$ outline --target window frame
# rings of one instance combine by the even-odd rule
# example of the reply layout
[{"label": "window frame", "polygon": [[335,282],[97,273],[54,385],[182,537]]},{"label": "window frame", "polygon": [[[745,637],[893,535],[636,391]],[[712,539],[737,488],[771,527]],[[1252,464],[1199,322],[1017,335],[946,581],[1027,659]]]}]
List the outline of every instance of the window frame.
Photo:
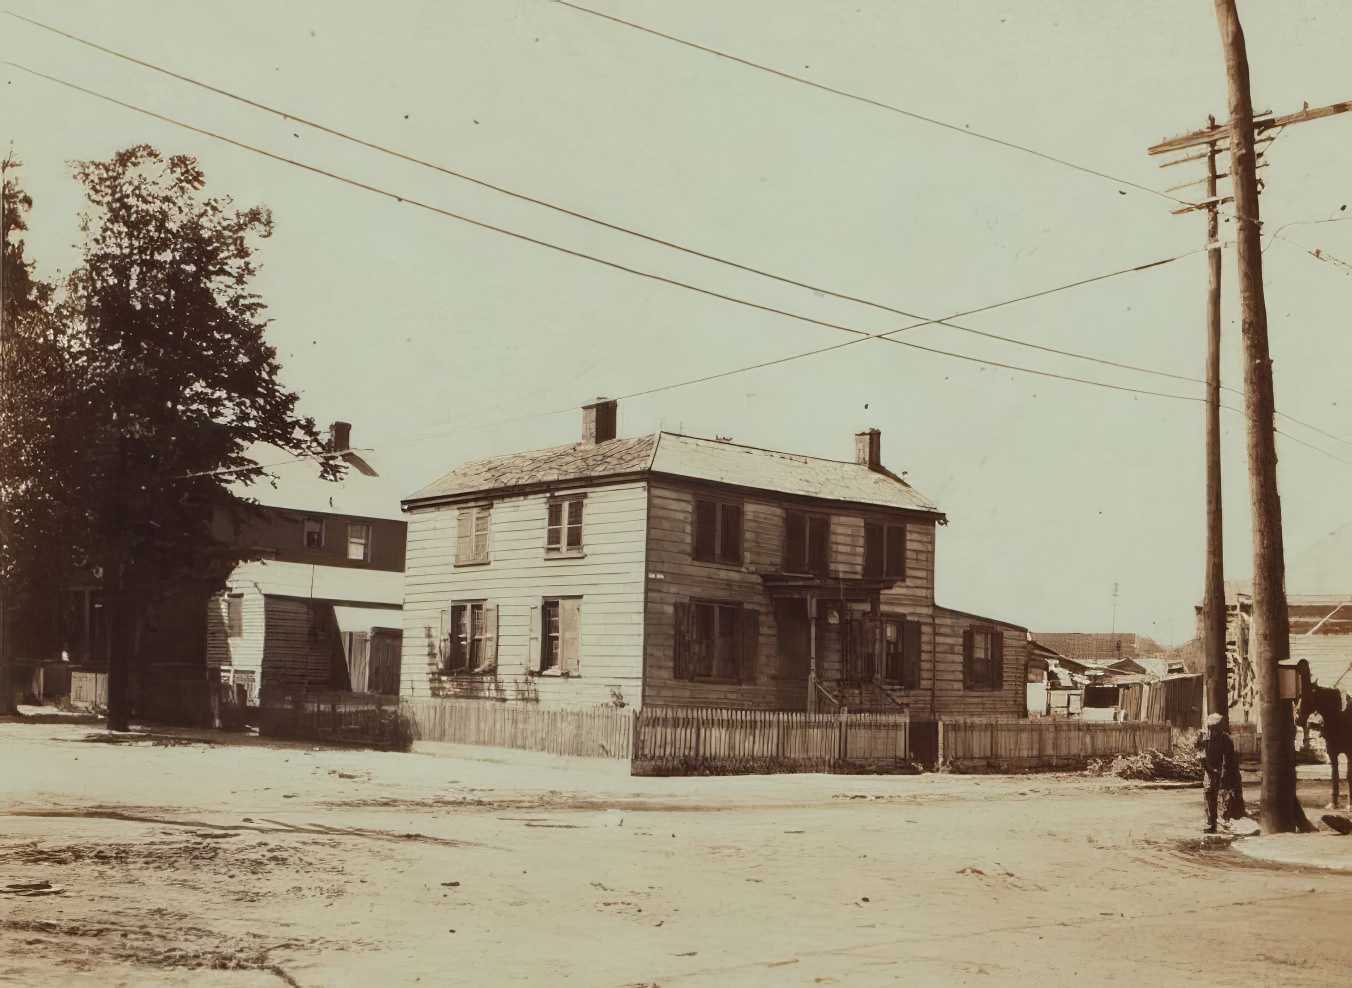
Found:
[{"label": "window frame", "polygon": [[[972,625],[963,632],[963,687],[964,691],[987,692],[999,692],[1004,689],[1003,664],[1004,639],[1003,630],[993,625]],[[978,656],[979,643],[984,644],[986,655]]]},{"label": "window frame", "polygon": [[[572,678],[580,675],[581,655],[581,639],[580,630],[582,597],[544,597],[540,607],[539,650],[534,671],[541,675]],[[551,615],[553,627],[551,631]]]},{"label": "window frame", "polygon": [[238,639],[243,637],[243,605],[244,595],[240,593],[231,593],[226,596],[226,609],[225,622],[227,639]]},{"label": "window frame", "polygon": [[[370,523],[348,522],[347,527],[347,548],[346,557],[348,561],[359,562],[370,562],[372,558],[373,546],[374,527]],[[361,555],[353,556],[354,536],[355,531],[364,532],[364,538],[359,541],[362,548]]]},{"label": "window frame", "polygon": [[497,608],[484,600],[461,600],[451,602],[446,609],[447,623],[445,630],[447,648],[439,670],[443,676],[496,676],[496,627],[489,629],[489,618],[496,624]]},{"label": "window frame", "polygon": [[549,498],[546,509],[546,533],[544,554],[548,558],[572,558],[585,556],[585,495],[568,495]]},{"label": "window frame", "polygon": [[[740,500],[698,495],[692,500],[691,527],[691,556],[694,561],[724,566],[742,568],[744,564],[744,502]],[[712,531],[705,539],[709,521],[700,519],[702,508],[707,508],[712,516]]]},{"label": "window frame", "polygon": [[[692,598],[676,607],[676,660],[673,672],[676,680],[701,683],[746,685],[755,683],[759,670],[759,611],[745,602],[710,598]],[[708,634],[696,636],[701,624],[707,625]]]},{"label": "window frame", "polygon": [[864,560],[863,574],[865,578],[904,581],[907,577],[907,552],[908,526],[903,522],[865,519],[865,533]]},{"label": "window frame", "polygon": [[[326,545],[326,521],[323,517],[315,516],[304,516],[302,522],[302,544],[304,548],[323,550]],[[316,535],[316,539],[312,542],[311,537],[312,533]]]},{"label": "window frame", "polygon": [[[457,515],[456,549],[454,567],[486,565],[491,562],[490,548],[491,542],[491,520],[492,504],[479,504],[458,507]],[[462,559],[462,547],[468,547],[468,551]]]},{"label": "window frame", "polygon": [[[831,545],[831,517],[830,513],[793,509],[785,509],[785,541],[783,571],[788,574],[808,576],[826,580],[830,575],[832,558]],[[802,547],[802,559],[797,559],[794,554],[795,542],[792,531],[797,523],[802,524],[802,535],[799,541]],[[819,549],[822,557],[814,569],[814,549]]]},{"label": "window frame", "polygon": [[[920,689],[923,651],[923,622],[906,615],[882,615],[882,636],[881,677],[887,684],[906,689]],[[895,629],[895,639],[888,636]]]}]

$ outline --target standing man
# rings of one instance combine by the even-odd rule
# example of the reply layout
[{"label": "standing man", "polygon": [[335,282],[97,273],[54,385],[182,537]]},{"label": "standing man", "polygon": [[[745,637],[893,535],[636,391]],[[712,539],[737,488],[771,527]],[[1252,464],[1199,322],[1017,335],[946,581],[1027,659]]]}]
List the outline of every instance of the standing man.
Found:
[{"label": "standing man", "polygon": [[1244,814],[1242,796],[1239,790],[1239,768],[1235,747],[1219,713],[1213,713],[1207,719],[1207,733],[1198,739],[1198,747],[1203,751],[1204,791],[1206,818],[1206,833],[1217,833],[1218,803],[1223,789],[1226,797],[1224,811],[1227,819],[1234,819]]}]

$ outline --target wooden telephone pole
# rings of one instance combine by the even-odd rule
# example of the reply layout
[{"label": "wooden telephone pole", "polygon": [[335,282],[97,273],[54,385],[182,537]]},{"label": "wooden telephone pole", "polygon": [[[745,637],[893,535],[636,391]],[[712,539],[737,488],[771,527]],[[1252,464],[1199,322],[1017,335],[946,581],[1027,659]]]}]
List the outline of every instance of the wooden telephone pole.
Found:
[{"label": "wooden telephone pole", "polygon": [[[1207,209],[1209,262],[1207,392],[1207,556],[1203,616],[1209,707],[1228,720],[1228,703],[1221,523],[1219,431],[1220,257],[1217,214],[1222,203],[1233,200],[1236,214],[1249,472],[1254,552],[1254,643],[1260,699],[1263,772],[1261,822],[1263,833],[1292,832],[1305,823],[1295,794],[1294,727],[1292,706],[1278,695],[1278,665],[1289,657],[1289,626],[1284,584],[1284,553],[1276,472],[1275,411],[1262,268],[1257,145],[1274,139],[1257,136],[1294,124],[1352,110],[1352,100],[1274,118],[1269,111],[1255,116],[1252,105],[1246,49],[1235,0],[1214,0],[1227,69],[1230,117],[1228,128],[1218,128],[1212,117],[1207,128],[1168,140],[1149,149],[1152,155],[1205,147],[1205,152],[1168,163],[1207,159],[1206,198],[1175,213]],[[1216,157],[1225,144],[1231,159],[1228,175],[1217,173]],[[1232,179],[1233,197],[1218,195],[1217,179]]]}]

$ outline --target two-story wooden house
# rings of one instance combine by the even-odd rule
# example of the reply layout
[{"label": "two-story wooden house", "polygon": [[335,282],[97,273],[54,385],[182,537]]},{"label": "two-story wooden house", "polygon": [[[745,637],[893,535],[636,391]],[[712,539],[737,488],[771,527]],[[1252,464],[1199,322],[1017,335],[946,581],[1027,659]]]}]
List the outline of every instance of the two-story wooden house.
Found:
[{"label": "two-story wooden house", "polygon": [[946,520],[936,506],[881,464],[878,431],[857,435],[855,461],[833,461],[664,432],[635,438],[615,438],[616,404],[604,401],[586,407],[580,443],[470,463],[454,470],[403,502],[409,521],[401,692],[408,696],[476,696],[574,706],[614,703],[773,709],[909,709],[916,717],[1026,717],[1027,632],[1019,626],[937,606],[934,599],[935,528]]},{"label": "two-story wooden house", "polygon": [[332,426],[330,447],[348,461],[345,477],[337,482],[320,479],[314,464],[260,451],[254,457],[269,465],[275,481],[260,512],[239,530],[220,534],[243,544],[256,559],[234,567],[225,591],[210,602],[207,624],[207,663],[219,672],[222,683],[238,685],[250,700],[328,690],[352,690],[394,694],[398,691],[406,524],[401,514],[397,494],[363,457],[350,451],[350,426],[340,422]]}]

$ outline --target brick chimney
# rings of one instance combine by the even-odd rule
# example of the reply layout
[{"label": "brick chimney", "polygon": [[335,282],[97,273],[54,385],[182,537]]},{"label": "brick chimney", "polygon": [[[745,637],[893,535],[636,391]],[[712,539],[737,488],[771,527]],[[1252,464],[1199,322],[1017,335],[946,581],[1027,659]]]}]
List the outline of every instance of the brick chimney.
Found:
[{"label": "brick chimney", "polygon": [[881,454],[881,431],[874,428],[855,434],[855,445],[856,463],[865,466],[874,471],[882,471]]},{"label": "brick chimney", "polygon": [[350,443],[351,423],[335,420],[330,427],[330,448],[335,451],[344,451],[350,449]]},{"label": "brick chimney", "polygon": [[615,439],[617,434],[617,401],[602,398],[591,404],[583,406],[583,442],[587,444],[598,444]]}]

